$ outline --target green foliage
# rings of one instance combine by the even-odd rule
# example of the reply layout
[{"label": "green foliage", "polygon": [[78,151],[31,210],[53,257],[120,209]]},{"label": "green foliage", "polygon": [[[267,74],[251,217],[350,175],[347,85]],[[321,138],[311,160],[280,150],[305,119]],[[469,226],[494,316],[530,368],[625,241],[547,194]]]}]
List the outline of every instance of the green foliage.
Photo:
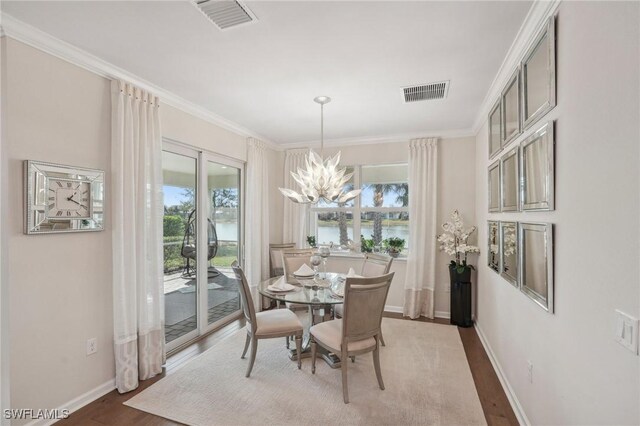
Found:
[{"label": "green foliage", "polygon": [[315,248],[316,248],[316,237],[314,236],[307,236],[306,240],[310,247]]},{"label": "green foliage", "polygon": [[184,219],[178,215],[165,215],[163,218],[163,234],[165,237],[178,236],[183,236],[185,227]]},{"label": "green foliage", "polygon": [[238,202],[237,189],[233,188],[222,188],[213,190],[212,201],[214,208],[219,207],[238,208]]},{"label": "green foliage", "polygon": [[456,273],[460,274],[464,273],[467,269],[475,270],[474,266],[472,265],[467,265],[466,260],[464,260],[460,263],[456,263],[456,261],[455,260],[451,260],[450,264],[450,268],[454,268],[456,271]]},{"label": "green foliage", "polygon": [[405,240],[402,238],[396,237],[386,238],[383,242],[382,240],[382,245],[386,248],[388,252],[391,252],[400,253],[404,247]]},{"label": "green foliage", "polygon": [[361,251],[369,253],[373,252],[374,246],[375,246],[375,242],[373,238],[367,239],[366,240],[362,234],[361,237]]}]

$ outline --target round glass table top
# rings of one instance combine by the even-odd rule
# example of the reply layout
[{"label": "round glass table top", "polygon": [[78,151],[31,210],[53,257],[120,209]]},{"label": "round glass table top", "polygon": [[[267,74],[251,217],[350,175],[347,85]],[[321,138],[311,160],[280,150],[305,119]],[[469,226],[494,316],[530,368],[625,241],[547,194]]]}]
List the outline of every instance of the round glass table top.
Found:
[{"label": "round glass table top", "polygon": [[[259,287],[259,293],[271,299],[286,302],[311,305],[325,305],[342,304],[344,299],[336,295],[335,291],[344,286],[345,278],[345,274],[327,273],[326,279],[322,278],[303,280],[297,280],[292,278],[287,282],[295,287],[292,291],[280,292],[270,291],[268,287],[284,277],[277,277],[271,278],[262,282]],[[322,272],[319,277],[325,277]]]}]

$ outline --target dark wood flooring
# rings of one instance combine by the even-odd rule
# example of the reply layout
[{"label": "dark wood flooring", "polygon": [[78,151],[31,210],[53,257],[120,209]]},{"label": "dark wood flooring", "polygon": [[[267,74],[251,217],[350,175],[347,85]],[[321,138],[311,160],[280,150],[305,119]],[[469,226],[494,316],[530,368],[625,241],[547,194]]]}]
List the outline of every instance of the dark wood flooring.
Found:
[{"label": "dark wood flooring", "polygon": [[[162,426],[180,424],[124,405],[123,403],[177,368],[213,346],[226,337],[245,326],[244,319],[236,320],[183,349],[168,358],[164,373],[154,378],[141,382],[139,388],[129,393],[122,395],[115,390],[109,393],[71,414],[69,418],[57,423],[64,426],[69,425],[137,425]],[[519,425],[487,355],[474,328],[458,328],[488,426]],[[449,324],[449,320],[443,319],[430,320],[422,317],[419,321],[443,324]],[[402,319],[402,314],[385,313],[386,317]]]}]

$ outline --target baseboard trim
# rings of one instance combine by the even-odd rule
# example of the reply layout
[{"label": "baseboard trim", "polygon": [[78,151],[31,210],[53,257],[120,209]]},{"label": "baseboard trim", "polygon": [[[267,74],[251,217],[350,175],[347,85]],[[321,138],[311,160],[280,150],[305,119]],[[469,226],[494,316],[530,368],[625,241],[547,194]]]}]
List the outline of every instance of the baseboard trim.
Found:
[{"label": "baseboard trim", "polygon": [[[62,405],[57,409],[59,413],[63,410],[69,410],[69,414],[74,412],[103,396],[116,388],[115,377],[97,387]],[[39,419],[28,423],[27,426],[47,426],[55,423],[59,420],[49,419]]]},{"label": "baseboard trim", "polygon": [[[399,306],[385,305],[384,310],[385,312],[398,313],[402,314],[404,311],[402,306]],[[433,315],[437,318],[448,319],[450,318],[450,313],[445,311],[435,311]]]},{"label": "baseboard trim", "polygon": [[475,325],[477,333],[495,371],[512,408],[520,424],[528,426],[531,425],[517,397],[495,355],[479,323],[476,320]]}]

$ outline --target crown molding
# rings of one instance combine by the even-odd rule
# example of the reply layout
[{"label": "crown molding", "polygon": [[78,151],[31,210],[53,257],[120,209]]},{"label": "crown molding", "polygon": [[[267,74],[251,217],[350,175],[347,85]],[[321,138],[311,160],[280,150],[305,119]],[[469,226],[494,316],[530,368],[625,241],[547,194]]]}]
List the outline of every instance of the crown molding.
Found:
[{"label": "crown molding", "polygon": [[35,48],[103,77],[110,79],[121,79],[129,82],[160,97],[162,102],[168,105],[215,125],[245,137],[251,137],[261,140],[270,148],[276,150],[282,150],[282,148],[270,140],[232,121],[226,119],[200,106],[154,84],[138,76],[112,64],[100,58],[55,37],[37,28],[23,22],[6,13],[0,12],[0,33]]},{"label": "crown molding", "polygon": [[562,0],[551,0],[547,1],[535,0],[524,20],[501,65],[480,107],[472,128],[474,135],[477,135],[480,130],[487,119],[490,110],[494,105],[506,83],[513,74],[516,68],[534,40],[535,37],[547,22],[548,18],[555,14]]},{"label": "crown molding", "polygon": [[[362,145],[370,145],[390,143],[405,143],[412,139],[418,138],[435,137],[443,139],[448,139],[470,137],[476,136],[472,129],[461,129],[459,130],[413,133],[390,135],[367,136],[352,138],[343,138],[324,140],[324,147],[338,147]],[[314,140],[310,141],[298,142],[280,144],[279,146],[283,149],[306,148],[311,147],[316,148],[320,148],[320,140]]]}]

